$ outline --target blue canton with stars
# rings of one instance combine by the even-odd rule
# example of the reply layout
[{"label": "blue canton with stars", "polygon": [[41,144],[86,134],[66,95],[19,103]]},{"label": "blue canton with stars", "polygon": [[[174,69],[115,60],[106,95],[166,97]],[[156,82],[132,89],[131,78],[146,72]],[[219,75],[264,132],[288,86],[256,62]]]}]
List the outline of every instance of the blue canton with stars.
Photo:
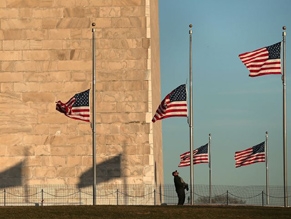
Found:
[{"label": "blue canton with stars", "polygon": [[75,102],[73,105],[73,107],[88,106],[89,106],[89,89],[85,91],[77,94],[74,96],[76,101]]},{"label": "blue canton with stars", "polygon": [[186,84],[182,84],[184,85],[181,85],[171,92],[170,96],[169,100],[170,98],[170,102],[179,101],[186,101]]}]

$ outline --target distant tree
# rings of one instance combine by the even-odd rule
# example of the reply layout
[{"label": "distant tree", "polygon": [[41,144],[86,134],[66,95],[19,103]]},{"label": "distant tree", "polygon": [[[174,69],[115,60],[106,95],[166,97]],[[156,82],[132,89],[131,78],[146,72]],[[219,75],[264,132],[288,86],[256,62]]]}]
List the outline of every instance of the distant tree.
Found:
[{"label": "distant tree", "polygon": [[[240,199],[233,197],[228,196],[228,198],[226,194],[224,195],[217,195],[211,198],[211,203],[221,204],[225,204],[227,203],[227,199],[229,204],[244,204],[247,202]],[[203,204],[208,204],[209,202],[209,197],[205,196],[202,196],[197,199],[196,203]]]}]

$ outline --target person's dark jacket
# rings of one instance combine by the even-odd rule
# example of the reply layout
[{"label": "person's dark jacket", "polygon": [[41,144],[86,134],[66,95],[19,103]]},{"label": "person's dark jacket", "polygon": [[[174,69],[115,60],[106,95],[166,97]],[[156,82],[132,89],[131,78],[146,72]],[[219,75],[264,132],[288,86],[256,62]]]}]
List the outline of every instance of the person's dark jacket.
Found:
[{"label": "person's dark jacket", "polygon": [[182,191],[183,192],[185,187],[184,186],[185,183],[184,182],[181,178],[181,177],[177,175],[175,176],[174,177],[174,183],[177,194],[178,193]]}]

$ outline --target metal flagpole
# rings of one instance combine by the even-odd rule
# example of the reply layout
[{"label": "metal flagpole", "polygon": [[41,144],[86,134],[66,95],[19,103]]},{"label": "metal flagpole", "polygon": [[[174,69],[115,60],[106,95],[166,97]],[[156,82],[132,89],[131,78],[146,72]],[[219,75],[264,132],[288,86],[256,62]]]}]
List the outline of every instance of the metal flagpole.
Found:
[{"label": "metal flagpole", "polygon": [[268,166],[268,133],[266,130],[265,143],[265,156],[266,172],[266,204],[269,205],[269,181]]},{"label": "metal flagpole", "polygon": [[208,150],[209,167],[209,202],[211,205],[212,200],[211,202],[212,191],[212,187],[211,174],[211,134],[209,134]]},{"label": "metal flagpole", "polygon": [[194,179],[193,156],[193,104],[192,97],[193,93],[192,86],[192,24],[190,24],[189,27],[190,28],[189,33],[189,40],[190,44],[189,49],[189,88],[190,86],[189,93],[189,97],[190,111],[188,123],[189,123],[190,139],[190,204],[193,205],[194,203],[194,186],[193,181],[194,183]]},{"label": "metal flagpole", "polygon": [[96,161],[96,136],[95,117],[95,98],[96,100],[95,93],[96,73],[95,54],[95,27],[94,29],[95,23],[92,23],[93,28],[92,29],[92,121],[91,125],[92,131],[92,147],[93,167],[93,205],[96,205]]},{"label": "metal flagpole", "polygon": [[282,35],[283,39],[282,43],[283,51],[282,72],[282,76],[283,92],[283,163],[284,169],[283,167],[284,175],[284,207],[287,207],[288,205],[288,201],[287,182],[287,146],[286,148],[287,141],[287,137],[286,133],[287,133],[286,113],[286,73],[285,71],[286,67],[285,63],[286,57],[285,58],[286,52],[286,26],[283,26],[282,28],[283,30]]}]

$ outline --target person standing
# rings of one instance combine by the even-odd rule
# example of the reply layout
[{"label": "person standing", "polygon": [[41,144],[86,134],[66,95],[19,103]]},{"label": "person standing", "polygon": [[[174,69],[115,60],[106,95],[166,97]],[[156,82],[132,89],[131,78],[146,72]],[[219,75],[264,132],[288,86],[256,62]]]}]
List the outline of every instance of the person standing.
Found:
[{"label": "person standing", "polygon": [[184,182],[182,178],[179,175],[179,173],[176,169],[172,174],[174,177],[174,182],[175,188],[178,198],[178,205],[184,205],[185,199],[185,188],[188,192],[189,187],[188,189],[188,184]]}]

